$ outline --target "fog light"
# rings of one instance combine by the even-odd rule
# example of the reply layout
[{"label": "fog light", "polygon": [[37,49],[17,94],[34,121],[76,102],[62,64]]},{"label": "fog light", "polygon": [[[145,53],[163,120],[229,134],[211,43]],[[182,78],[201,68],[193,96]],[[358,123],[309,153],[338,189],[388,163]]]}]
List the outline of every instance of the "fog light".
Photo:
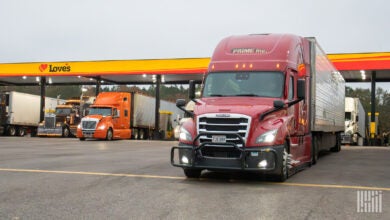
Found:
[{"label": "fog light", "polygon": [[181,159],[181,162],[184,164],[188,164],[189,162],[188,158],[185,156],[184,155]]},{"label": "fog light", "polygon": [[268,165],[267,160],[263,160],[258,163],[258,167],[263,168],[267,167],[267,163]]}]

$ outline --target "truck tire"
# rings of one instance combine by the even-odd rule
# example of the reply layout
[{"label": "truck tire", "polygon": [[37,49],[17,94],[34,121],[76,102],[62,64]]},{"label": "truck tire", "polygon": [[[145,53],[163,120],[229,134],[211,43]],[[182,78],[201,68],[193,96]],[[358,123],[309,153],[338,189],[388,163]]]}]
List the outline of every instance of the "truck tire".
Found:
[{"label": "truck tire", "polygon": [[16,134],[16,127],[14,126],[9,126],[8,128],[8,132],[7,132],[9,136],[15,136]]},{"label": "truck tire", "polygon": [[81,141],[85,141],[85,139],[86,138],[82,137],[78,139]]},{"label": "truck tire", "polygon": [[144,129],[140,129],[139,134],[139,138],[140,140],[144,140],[145,138],[145,133]]},{"label": "truck tire", "polygon": [[110,141],[113,140],[113,132],[111,128],[110,127],[107,131],[106,140]]},{"label": "truck tire", "polygon": [[62,137],[66,137],[66,138],[70,136],[70,132],[69,128],[65,126],[63,129],[62,133]]},{"label": "truck tire", "polygon": [[197,169],[183,168],[184,173],[187,178],[199,178],[201,175],[201,171],[203,170]]},{"label": "truck tire", "polygon": [[134,129],[133,134],[134,139],[137,140],[139,137],[139,130],[138,129]]},{"label": "truck tire", "polygon": [[25,132],[26,134],[25,129],[26,128],[21,127],[20,126],[17,130],[17,135],[22,137],[25,136]]},{"label": "truck tire", "polygon": [[317,163],[318,159],[318,142],[316,137],[314,136],[312,141],[311,150],[311,165],[315,165]]},{"label": "truck tire", "polygon": [[336,145],[330,149],[330,151],[335,152],[340,152],[341,148],[341,139],[339,134],[337,134],[336,137]]},{"label": "truck tire", "polygon": [[285,182],[283,181],[287,180],[289,174],[288,163],[288,158],[287,145],[285,142],[284,147],[283,154],[280,156],[282,157],[278,159],[281,161],[282,161],[280,173],[277,175],[276,180],[279,182]]}]

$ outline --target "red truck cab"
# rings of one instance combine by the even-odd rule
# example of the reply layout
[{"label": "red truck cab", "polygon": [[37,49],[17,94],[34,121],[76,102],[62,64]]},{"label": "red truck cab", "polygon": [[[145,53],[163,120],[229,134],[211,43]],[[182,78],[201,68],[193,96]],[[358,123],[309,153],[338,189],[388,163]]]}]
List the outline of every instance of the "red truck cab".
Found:
[{"label": "red truck cab", "polygon": [[[316,145],[317,149],[312,147],[312,136],[310,118],[311,89],[313,88],[311,78],[311,70],[314,60],[310,44],[314,45],[307,38],[286,34],[267,34],[259,35],[232,36],[221,41],[216,48],[210,62],[207,75],[203,84],[201,99],[194,99],[194,84],[190,83],[190,98],[196,103],[193,112],[188,112],[193,117],[181,126],[179,145],[171,150],[171,165],[182,167],[187,177],[200,177],[202,170],[229,171],[244,171],[265,173],[274,176],[280,181],[286,180],[290,174],[301,167],[315,163],[318,153],[318,147],[322,144]],[[184,111],[185,100],[178,100],[176,105]],[[337,139],[330,137],[331,142]]]}]

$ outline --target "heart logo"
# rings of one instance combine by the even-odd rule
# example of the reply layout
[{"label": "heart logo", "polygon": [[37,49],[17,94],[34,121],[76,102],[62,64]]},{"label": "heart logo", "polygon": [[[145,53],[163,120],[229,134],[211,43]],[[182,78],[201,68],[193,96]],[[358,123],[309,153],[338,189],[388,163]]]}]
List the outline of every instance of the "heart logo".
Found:
[{"label": "heart logo", "polygon": [[42,72],[49,66],[46,64],[42,64],[39,66],[39,70]]}]

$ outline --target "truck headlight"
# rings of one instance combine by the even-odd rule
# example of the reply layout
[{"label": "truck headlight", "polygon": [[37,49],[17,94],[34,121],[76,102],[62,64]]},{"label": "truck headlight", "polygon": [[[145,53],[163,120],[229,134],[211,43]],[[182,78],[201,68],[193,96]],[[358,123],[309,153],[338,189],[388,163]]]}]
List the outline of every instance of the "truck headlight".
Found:
[{"label": "truck headlight", "polygon": [[179,140],[182,141],[192,141],[192,137],[191,135],[185,128],[181,127],[180,129]]},{"label": "truck headlight", "polygon": [[98,130],[105,130],[106,127],[104,123],[103,125],[98,126]]},{"label": "truck headlight", "polygon": [[278,130],[276,129],[272,130],[266,132],[262,134],[256,138],[256,143],[270,143],[274,141]]}]

